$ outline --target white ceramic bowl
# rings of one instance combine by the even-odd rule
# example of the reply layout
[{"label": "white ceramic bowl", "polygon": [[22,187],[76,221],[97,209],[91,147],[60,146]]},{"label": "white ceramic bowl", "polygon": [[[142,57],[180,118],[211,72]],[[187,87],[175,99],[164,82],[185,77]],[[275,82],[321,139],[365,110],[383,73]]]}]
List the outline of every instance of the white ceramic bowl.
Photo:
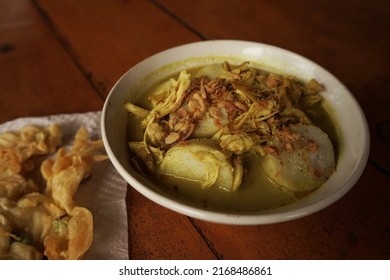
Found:
[{"label": "white ceramic bowl", "polygon": [[[226,40],[217,40],[194,43],[180,46],[161,52],[146,59],[132,68],[119,79],[112,89],[104,105],[101,124],[103,141],[110,159],[117,170],[130,185],[152,201],[182,214],[195,218],[218,223],[229,224],[266,224],[286,221],[305,216],[320,210],[335,202],[350,190],[361,176],[367,162],[369,150],[369,134],[366,119],[359,105],[353,96],[341,82],[325,69],[313,62],[299,55],[277,47],[253,42]],[[341,131],[343,144],[343,151],[337,163],[337,170],[325,184],[310,195],[296,202],[284,207],[257,213],[245,213],[235,214],[210,211],[186,205],[173,199],[148,179],[140,175],[130,166],[126,136],[127,113],[123,108],[123,104],[127,101],[135,101],[139,96],[130,93],[141,87],[147,86],[181,70],[210,63],[225,61],[233,62],[251,61],[262,65],[270,70],[279,70],[279,72],[292,74],[299,78],[307,80],[313,77],[325,85],[326,91],[323,95],[331,105]]]}]

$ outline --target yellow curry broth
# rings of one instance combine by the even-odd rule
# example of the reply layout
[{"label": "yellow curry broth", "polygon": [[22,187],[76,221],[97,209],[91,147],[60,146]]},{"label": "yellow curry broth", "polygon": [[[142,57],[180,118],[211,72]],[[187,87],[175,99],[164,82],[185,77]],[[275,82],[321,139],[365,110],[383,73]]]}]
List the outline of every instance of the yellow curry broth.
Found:
[{"label": "yellow curry broth", "polygon": [[[150,174],[150,177],[155,183],[159,187],[177,200],[189,205],[205,209],[210,209],[219,211],[232,213],[247,212],[255,212],[277,208],[290,204],[308,195],[311,192],[297,193],[285,190],[274,183],[268,178],[264,174],[259,166],[257,158],[260,156],[253,153],[247,153],[244,157],[243,161],[244,165],[244,174],[242,182],[238,190],[234,192],[229,192],[216,187],[206,188],[202,188],[198,182],[174,177],[175,176]],[[306,112],[315,125],[320,128],[328,134],[334,147],[336,160],[340,153],[341,145],[338,129],[332,117],[332,113],[330,108],[323,98],[322,101],[310,107]],[[130,114],[128,118],[127,133],[129,142],[143,140],[143,130],[141,126],[142,119]],[[136,103],[136,105],[146,109],[151,109],[151,104],[148,98],[161,83],[157,83],[144,93]],[[199,68],[187,70],[191,74],[198,72]]]}]

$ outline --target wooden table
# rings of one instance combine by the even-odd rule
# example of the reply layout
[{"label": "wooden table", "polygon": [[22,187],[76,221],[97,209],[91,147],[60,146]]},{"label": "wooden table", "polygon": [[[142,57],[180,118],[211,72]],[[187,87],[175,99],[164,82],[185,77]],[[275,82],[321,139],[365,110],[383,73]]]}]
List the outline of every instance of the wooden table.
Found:
[{"label": "wooden table", "polygon": [[21,117],[100,110],[109,91],[115,82],[127,69],[156,52],[181,44],[210,39],[237,39],[255,41],[275,45],[301,54],[323,66],[336,76],[349,88],[361,105],[367,117],[371,134],[371,149],[368,164],[362,176],[354,188],[335,204],[315,214],[294,221],[264,226],[236,226],[220,225],[189,218],[166,209],[148,200],[129,187],[127,199],[129,231],[129,258],[134,259],[390,259],[390,253],[390,67],[390,2],[385,0],[359,1],[321,1],[189,0],[111,0],[0,0],[0,123]]}]

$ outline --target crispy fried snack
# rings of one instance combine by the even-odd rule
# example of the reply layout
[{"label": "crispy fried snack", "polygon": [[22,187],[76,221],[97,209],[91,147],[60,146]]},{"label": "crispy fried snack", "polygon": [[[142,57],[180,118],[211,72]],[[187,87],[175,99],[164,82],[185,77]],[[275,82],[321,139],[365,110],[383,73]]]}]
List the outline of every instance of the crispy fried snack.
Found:
[{"label": "crispy fried snack", "polygon": [[54,259],[58,260],[63,259],[80,259],[83,255],[91,246],[93,239],[93,220],[91,212],[85,208],[76,206],[72,210],[70,214],[54,221],[52,231],[44,240],[44,245],[45,249],[44,254],[50,259]]},{"label": "crispy fried snack", "polygon": [[46,195],[52,199],[54,203],[66,212],[66,215],[55,221],[52,232],[44,239],[45,251],[45,255],[50,259],[79,259],[88,250],[92,243],[93,233],[93,220],[92,215],[88,209],[80,207],[74,206],[73,197],[81,181],[90,175],[93,162],[104,160],[108,157],[96,153],[104,148],[101,140],[95,141],[89,141],[89,136],[86,130],[82,128],[76,133],[74,144],[68,153],[64,148],[60,148],[58,152],[55,160],[48,159],[42,163],[41,168],[42,175],[47,181]]},{"label": "crispy fried snack", "polygon": [[76,135],[73,145],[68,152],[63,148],[59,149],[55,159],[46,159],[41,166],[42,175],[47,181],[45,193],[40,193],[37,185],[30,179],[26,179],[25,175],[34,168],[33,156],[53,153],[61,142],[61,131],[59,125],[53,125],[47,128],[28,126],[17,132],[8,132],[0,135],[0,259],[41,259],[45,256],[49,259],[80,259],[92,244],[93,230],[93,220],[92,215],[88,209],[74,205],[73,196],[82,180],[90,175],[93,162],[103,160],[108,157],[97,153],[103,149],[102,140],[90,141],[88,133],[84,128],[80,128]]},{"label": "crispy fried snack", "polygon": [[101,140],[95,141],[89,141],[89,136],[86,130],[82,128],[76,134],[74,143],[69,152],[66,152],[64,148],[59,149],[55,160],[48,159],[41,164],[41,172],[43,176],[47,181],[46,194],[54,200],[56,204],[66,211],[69,214],[74,206],[73,197],[81,181],[90,175],[91,168],[94,161],[100,161],[106,159],[107,155],[100,155],[96,153],[104,148]]},{"label": "crispy fried snack", "polygon": [[35,155],[43,155],[53,153],[57,146],[61,144],[62,133],[59,125],[54,124],[46,128],[31,125],[23,127],[20,131],[14,132],[7,132],[0,135],[0,173],[3,177],[6,174],[22,173],[26,171],[30,171],[35,167],[29,159]]}]

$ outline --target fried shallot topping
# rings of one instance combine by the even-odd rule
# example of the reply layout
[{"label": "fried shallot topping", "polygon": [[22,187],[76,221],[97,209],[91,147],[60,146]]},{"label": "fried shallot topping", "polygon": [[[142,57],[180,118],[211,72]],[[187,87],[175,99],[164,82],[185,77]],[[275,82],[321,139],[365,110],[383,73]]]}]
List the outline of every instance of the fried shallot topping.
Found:
[{"label": "fried shallot topping", "polygon": [[182,71],[177,79],[172,79],[161,87],[149,97],[154,109],[148,111],[130,103],[125,103],[125,108],[132,114],[143,118],[142,125],[145,131],[143,145],[145,150],[142,154],[149,154],[152,158],[155,150],[149,147],[156,148],[163,152],[179,142],[205,135],[213,140],[220,141],[222,148],[227,149],[232,153],[239,154],[248,151],[255,151],[261,155],[278,152],[269,144],[274,136],[280,136],[286,150],[292,150],[291,142],[295,140],[296,135],[290,133],[287,127],[292,124],[311,124],[310,118],[306,114],[306,109],[321,100],[320,91],[324,89],[315,79],[305,83],[292,76],[284,76],[252,67],[247,63],[235,66],[226,62],[218,68],[220,73],[215,77],[203,74],[192,77],[187,71]]}]

